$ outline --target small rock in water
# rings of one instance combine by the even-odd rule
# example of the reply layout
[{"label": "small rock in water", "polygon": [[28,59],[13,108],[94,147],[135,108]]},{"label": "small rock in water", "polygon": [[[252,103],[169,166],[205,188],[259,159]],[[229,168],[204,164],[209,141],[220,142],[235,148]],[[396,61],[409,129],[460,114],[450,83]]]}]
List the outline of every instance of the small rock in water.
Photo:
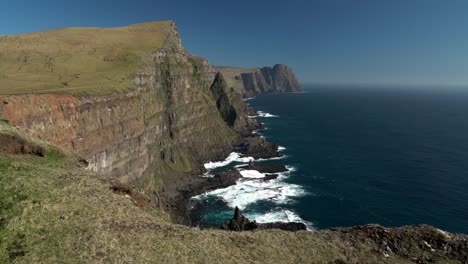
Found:
[{"label": "small rock in water", "polygon": [[270,229],[278,229],[295,232],[293,231],[307,230],[307,226],[303,223],[295,222],[282,222],[262,223],[258,223],[255,221],[250,221],[247,217],[243,216],[241,211],[237,206],[235,209],[233,218],[223,225],[222,224],[221,229],[225,230],[234,231],[249,231],[257,229],[261,230]]}]

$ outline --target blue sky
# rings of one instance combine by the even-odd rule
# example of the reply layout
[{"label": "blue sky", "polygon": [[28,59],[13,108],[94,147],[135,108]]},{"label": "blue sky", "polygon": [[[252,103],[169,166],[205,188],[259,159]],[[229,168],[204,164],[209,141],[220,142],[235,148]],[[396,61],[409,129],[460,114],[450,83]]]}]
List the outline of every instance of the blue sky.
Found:
[{"label": "blue sky", "polygon": [[191,52],[206,58],[214,65],[257,66],[285,63],[293,67],[302,82],[327,83],[388,83],[411,84],[468,84],[468,0],[303,0],[271,1],[240,0],[224,1],[138,0],[126,1],[114,0],[92,1],[88,0],[74,1],[60,0],[24,1],[20,0],[10,1],[0,0],[0,34],[15,34],[53,28],[76,26],[96,26],[100,27],[121,26],[141,22],[172,19],[177,23],[185,47]]}]

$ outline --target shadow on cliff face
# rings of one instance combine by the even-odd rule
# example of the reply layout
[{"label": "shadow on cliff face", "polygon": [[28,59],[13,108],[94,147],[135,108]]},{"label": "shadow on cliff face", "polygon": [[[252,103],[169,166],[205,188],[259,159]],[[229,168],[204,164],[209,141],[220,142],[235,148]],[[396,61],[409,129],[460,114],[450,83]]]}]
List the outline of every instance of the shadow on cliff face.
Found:
[{"label": "shadow on cliff face", "polygon": [[19,135],[0,134],[0,153],[11,154],[27,154],[36,155],[42,157],[46,156],[46,150],[42,147],[36,144],[30,142],[18,136]]},{"label": "shadow on cliff face", "polygon": [[213,83],[210,88],[213,98],[216,102],[217,109],[218,109],[223,119],[230,127],[234,126],[236,120],[238,115],[227,94],[226,89],[227,85],[224,78],[222,74],[218,72],[215,77]]}]

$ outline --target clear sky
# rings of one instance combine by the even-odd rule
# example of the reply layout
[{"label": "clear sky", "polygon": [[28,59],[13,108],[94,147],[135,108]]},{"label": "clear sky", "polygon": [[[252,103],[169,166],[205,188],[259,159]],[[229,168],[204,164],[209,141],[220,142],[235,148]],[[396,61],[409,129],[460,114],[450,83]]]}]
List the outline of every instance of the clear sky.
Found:
[{"label": "clear sky", "polygon": [[191,52],[206,58],[214,65],[257,66],[285,63],[293,67],[301,82],[336,83],[464,84],[468,84],[468,0],[263,0],[233,0],[229,1],[199,0],[184,1],[180,0],[74,0],[9,1],[0,0],[0,34],[14,34],[54,28],[77,26],[95,26],[102,27],[121,26],[135,23],[170,19],[175,21],[180,31],[184,45]]}]

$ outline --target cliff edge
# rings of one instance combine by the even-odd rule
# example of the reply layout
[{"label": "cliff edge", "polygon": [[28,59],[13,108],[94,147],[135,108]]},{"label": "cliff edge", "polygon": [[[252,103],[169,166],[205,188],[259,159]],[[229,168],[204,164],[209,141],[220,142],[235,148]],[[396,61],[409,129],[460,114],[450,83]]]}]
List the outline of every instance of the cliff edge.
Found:
[{"label": "cliff edge", "polygon": [[293,71],[289,66],[282,64],[277,64],[272,67],[253,68],[255,69],[223,66],[216,66],[215,68],[227,78],[229,86],[235,89],[245,97],[252,97],[259,94],[268,93],[299,92],[303,91]]}]

